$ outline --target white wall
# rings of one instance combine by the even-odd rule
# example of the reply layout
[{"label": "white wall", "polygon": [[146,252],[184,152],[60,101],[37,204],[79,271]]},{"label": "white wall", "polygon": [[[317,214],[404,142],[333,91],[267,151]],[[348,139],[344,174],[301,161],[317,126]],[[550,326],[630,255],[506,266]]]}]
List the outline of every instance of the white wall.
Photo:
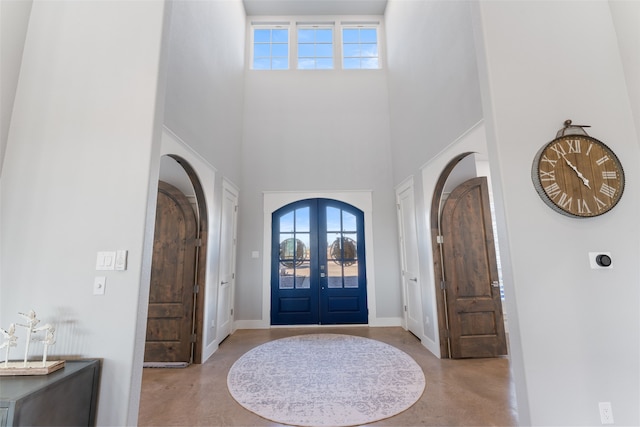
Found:
[{"label": "white wall", "polygon": [[385,14],[387,41],[391,132],[394,184],[399,184],[410,174],[417,172],[422,165],[482,119],[482,113],[473,35],[470,19],[470,3],[465,1],[417,1],[389,0]]},{"label": "white wall", "polygon": [[[162,102],[161,54],[165,5],[162,1],[130,2],[34,2],[28,29],[1,181],[2,197],[0,257],[2,261],[0,323],[5,327],[18,320],[16,312],[34,309],[41,321],[57,324],[57,343],[50,351],[55,354],[104,358],[97,420],[99,425],[123,425],[136,423],[142,359],[138,339],[145,326],[137,324],[139,301],[145,283],[148,296],[150,242],[144,238],[147,220],[154,217],[159,155],[160,106]],[[123,272],[96,272],[95,267],[97,251],[129,249],[129,268]],[[107,276],[105,296],[92,295],[94,276]],[[41,350],[33,347],[34,356]]]},{"label": "white wall", "polygon": [[433,189],[443,168],[458,153],[455,146],[470,147],[479,150],[483,148],[484,139],[473,132],[482,118],[482,112],[470,7],[470,2],[389,0],[385,14],[385,22],[387,35],[389,90],[393,171],[393,180],[396,185],[409,176],[420,175],[424,178],[415,180],[415,201],[419,248],[419,256],[423,299],[424,331],[423,344],[436,354],[440,355],[437,333],[437,314],[435,302],[436,286],[433,282],[433,262],[430,239],[430,212]]},{"label": "white wall", "polygon": [[206,193],[209,218],[209,235],[207,277],[203,331],[203,362],[217,349],[218,341],[215,324],[219,267],[221,201],[223,177],[238,185],[241,180],[240,147],[242,142],[245,30],[245,11],[241,0],[215,1],[188,0],[173,2],[171,17],[167,74],[166,103],[164,121],[163,154],[180,154],[195,167]]},{"label": "white wall", "polygon": [[247,71],[245,85],[244,135],[242,153],[243,175],[240,199],[237,298],[237,320],[258,320],[262,318],[262,258],[251,259],[251,251],[259,251],[262,257],[264,227],[263,218],[263,191],[291,191],[324,192],[352,190],[372,191],[374,211],[373,218],[377,312],[378,317],[401,319],[401,300],[394,195],[391,176],[391,150],[389,136],[389,115],[386,70],[336,70],[324,71],[306,70],[268,71]]},{"label": "white wall", "polygon": [[241,0],[210,1],[187,0],[173,2],[169,54],[165,116],[165,125],[232,182],[240,182],[240,145],[242,138],[242,115],[244,78],[245,16]]},{"label": "white wall", "polygon": [[0,176],[2,172],[4,156],[13,108],[13,104],[18,81],[23,50],[32,4],[32,0],[5,0],[0,3],[0,91],[1,95],[0,100]]},{"label": "white wall", "polygon": [[628,0],[610,0],[609,3],[611,9],[613,21],[616,30],[620,52],[626,79],[628,93],[635,122],[636,132],[640,139],[640,2]]},{"label": "white wall", "polygon": [[[614,421],[619,425],[640,425],[639,287],[640,231],[639,152],[628,90],[609,5],[604,1],[585,2],[491,1],[479,3],[475,14],[485,119],[501,246],[507,245],[507,269],[503,269],[507,307],[512,339],[512,367],[516,377],[520,423],[536,425],[600,425],[598,402],[612,402]],[[558,214],[547,207],[533,189],[530,174],[532,160],[538,149],[553,138],[565,119],[590,125],[589,134],[607,143],[621,159],[626,172],[626,191],[619,204],[604,216],[587,219],[573,219]],[[607,270],[590,270],[587,254],[590,250],[612,252],[615,268]]]}]

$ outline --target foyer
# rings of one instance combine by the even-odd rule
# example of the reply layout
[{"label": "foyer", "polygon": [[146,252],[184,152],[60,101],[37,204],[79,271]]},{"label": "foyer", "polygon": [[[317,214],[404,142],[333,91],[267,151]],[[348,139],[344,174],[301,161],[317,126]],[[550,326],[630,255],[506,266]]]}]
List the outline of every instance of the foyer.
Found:
[{"label": "foyer", "polygon": [[235,361],[247,351],[268,341],[300,334],[319,333],[331,333],[361,336],[387,343],[407,353],[422,367],[426,380],[426,387],[421,399],[405,411],[393,417],[371,424],[375,426],[516,426],[518,421],[513,380],[509,371],[508,358],[454,360],[437,358],[425,350],[415,336],[397,327],[370,328],[366,327],[336,327],[318,329],[283,328],[255,330],[239,330],[224,341],[214,355],[202,365],[192,365],[184,369],[160,369],[148,368],[144,370],[140,409],[138,422],[140,427],[163,426],[275,426],[279,425],[249,412],[232,399],[226,385],[227,373]]}]

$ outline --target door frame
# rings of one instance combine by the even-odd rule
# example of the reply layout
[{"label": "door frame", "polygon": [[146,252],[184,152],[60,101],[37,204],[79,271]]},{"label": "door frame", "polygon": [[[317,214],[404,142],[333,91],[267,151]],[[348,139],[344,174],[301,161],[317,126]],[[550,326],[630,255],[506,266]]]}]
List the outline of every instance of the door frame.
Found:
[{"label": "door frame", "polygon": [[[364,235],[364,213],[358,207],[333,199],[316,198],[299,200],[278,209],[272,213],[271,272],[271,303],[270,307],[271,325],[332,325],[341,324],[362,325],[368,323],[368,317],[366,267],[366,241]],[[334,261],[328,251],[337,240],[328,240],[328,234],[337,234],[344,237],[342,233],[355,234],[356,252],[353,256],[357,261],[356,267],[358,284],[356,288],[345,286],[333,287],[329,285],[329,274]],[[307,234],[308,242],[309,258],[304,257],[300,265],[296,262],[299,255],[297,243],[295,245],[294,266],[288,267],[295,269],[308,261],[308,276],[309,287],[293,286],[289,288],[281,288],[282,246],[282,234],[292,234],[301,236]],[[292,230],[282,231],[282,217],[293,215],[301,210],[308,210],[308,223],[294,221]],[[340,216],[338,228],[329,228],[328,208],[337,209]],[[308,311],[284,311],[277,309],[285,301],[300,308],[308,303]],[[357,229],[343,227],[343,212],[354,217]],[[347,308],[347,301],[354,302],[354,297],[357,302],[356,307]],[[331,311],[341,305],[346,311]],[[304,249],[304,242],[295,237],[296,242],[301,242]],[[294,272],[293,280],[301,276]],[[342,269],[341,279],[346,278]],[[343,256],[342,250],[339,256]]]},{"label": "door frame", "polygon": [[200,247],[198,248],[197,259],[196,277],[195,284],[198,288],[193,309],[194,311],[193,332],[196,338],[193,349],[193,363],[198,364],[202,364],[202,354],[205,343],[203,342],[204,316],[204,307],[206,283],[206,278],[208,231],[208,215],[204,190],[202,185],[195,170],[187,160],[180,156],[175,154],[163,154],[173,159],[184,169],[192,185],[197,202],[198,214],[197,222],[198,232],[197,236],[200,240]]},{"label": "door frame", "polygon": [[453,159],[449,161],[440,174],[435,186],[431,202],[430,219],[431,239],[433,259],[434,277],[438,323],[440,354],[442,358],[451,358],[448,331],[448,318],[447,314],[445,290],[440,285],[444,279],[441,245],[438,241],[440,233],[440,220],[443,191],[448,178],[455,167],[458,163],[468,156],[474,154],[474,152],[468,151],[457,155]]},{"label": "door frame", "polygon": [[[498,357],[508,354],[501,296],[498,285],[500,278],[497,259],[496,240],[494,232],[487,176],[475,176],[455,186],[442,207],[440,231],[443,238],[442,251],[445,276],[449,329],[449,342],[450,358],[467,358]],[[486,320],[489,312],[495,321],[493,329],[487,321],[481,331],[468,332],[463,338],[463,315],[482,316]],[[460,283],[460,276],[469,278],[475,293],[471,295],[460,296],[456,283]],[[474,266],[470,275],[468,268],[461,268],[456,252],[460,247],[464,247],[464,264],[467,265],[468,256],[476,261],[469,260]],[[475,209],[474,219],[481,222],[475,224],[467,215]],[[476,240],[467,237],[466,232],[475,237],[483,236],[484,238]],[[486,280],[476,280],[471,278],[481,277]],[[466,240],[467,244],[460,246],[460,242]],[[480,254],[474,251],[483,247]],[[465,233],[455,233],[462,228]],[[456,223],[457,218],[465,224]],[[455,216],[459,211],[462,216]],[[474,249],[467,250],[468,246]]]},{"label": "door frame", "polygon": [[[409,328],[409,314],[408,310],[409,304],[409,290],[405,276],[407,261],[407,257],[406,252],[407,248],[404,230],[401,200],[403,194],[407,193],[411,194],[414,208],[413,212],[414,226],[417,233],[417,222],[416,218],[417,214],[415,202],[415,195],[414,178],[410,177],[396,187],[396,197],[398,224],[399,242],[400,248],[402,289],[404,310],[403,313],[403,328],[413,333]],[[420,298],[418,303],[419,317],[419,330],[417,336],[422,340],[424,333],[422,286],[422,280],[420,266],[420,255],[416,239],[416,247],[411,249],[416,250],[416,255],[417,263],[415,272],[417,276]]]},{"label": "door frame", "polygon": [[[151,302],[151,294],[158,296],[157,291],[167,285],[172,286],[172,292],[179,286],[182,304],[180,310],[177,346],[166,348],[163,344],[171,339],[161,339],[158,347],[158,341],[149,340],[149,328],[145,340],[144,363],[193,363],[194,357],[195,343],[192,339],[194,327],[193,323],[195,308],[195,297],[192,284],[197,276],[196,271],[198,247],[197,243],[198,233],[198,219],[191,202],[188,198],[178,187],[160,179],[158,185],[154,234],[154,252],[152,260],[152,268],[147,317],[147,328],[151,320],[157,320],[167,322],[168,317],[175,321],[178,317],[176,312],[166,313],[166,306],[159,309],[155,306],[167,304],[167,301]],[[180,272],[180,276],[169,282],[164,282],[163,277],[172,270],[166,271],[167,255],[165,251],[157,252],[156,249],[162,248],[177,235],[182,235],[175,249],[179,252],[185,252],[182,256],[175,255],[177,269],[174,273]],[[170,232],[175,233],[169,236],[169,240],[165,240],[166,235],[161,234],[158,225],[170,226]],[[154,280],[162,283],[159,288],[154,285]],[[162,203],[163,209],[159,208]]]},{"label": "door frame", "polygon": [[325,199],[331,199],[343,202],[358,208],[364,213],[365,251],[367,286],[368,326],[387,326],[376,322],[377,317],[376,306],[374,260],[372,216],[372,191],[298,192],[284,192],[270,191],[263,193],[263,250],[262,254],[263,268],[263,276],[262,318],[254,324],[245,326],[252,326],[262,328],[271,328],[270,322],[271,294],[271,261],[272,213],[278,209],[289,204],[300,200],[320,198]]},{"label": "door frame", "polygon": [[235,200],[234,205],[232,232],[232,244],[231,242],[230,264],[232,272],[231,282],[229,288],[229,303],[231,310],[229,322],[231,322],[229,334],[221,338],[221,327],[219,313],[225,307],[221,307],[221,296],[220,287],[223,279],[222,274],[223,269],[221,263],[223,258],[220,256],[218,262],[218,279],[216,283],[218,298],[216,302],[216,340],[219,344],[229,335],[235,333],[235,316],[234,312],[235,304],[235,299],[237,260],[237,235],[238,215],[239,193],[238,188],[225,178],[222,179],[222,192],[220,228],[220,249],[219,253],[221,254],[224,246],[222,229],[224,225],[222,216],[224,216],[224,208],[226,193],[231,194]]}]

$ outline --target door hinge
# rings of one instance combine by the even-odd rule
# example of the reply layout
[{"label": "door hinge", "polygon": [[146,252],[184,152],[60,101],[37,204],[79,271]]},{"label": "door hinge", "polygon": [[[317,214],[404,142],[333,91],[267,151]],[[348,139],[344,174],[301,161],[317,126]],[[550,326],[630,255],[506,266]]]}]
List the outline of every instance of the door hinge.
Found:
[{"label": "door hinge", "polygon": [[439,244],[443,244],[443,236],[441,235],[437,235],[436,238],[436,242]]},{"label": "door hinge", "polygon": [[195,333],[191,335],[191,343],[196,343],[197,339],[197,335]]},{"label": "door hinge", "polygon": [[407,305],[404,305],[404,311],[407,312]]},{"label": "door hinge", "polygon": [[232,307],[230,310],[230,315],[233,316],[234,310]]},{"label": "door hinge", "polygon": [[197,284],[196,283],[193,287],[193,293],[197,294],[198,292],[199,294],[199,285]]},{"label": "door hinge", "polygon": [[232,273],[232,279],[235,279],[235,273]]},{"label": "door hinge", "polygon": [[234,212],[237,212],[238,210],[238,205],[235,205],[234,208]]},{"label": "door hinge", "polygon": [[398,202],[397,207],[397,209],[400,210],[401,208],[401,206]]},{"label": "door hinge", "polygon": [[440,286],[441,290],[447,289],[446,288],[446,284],[445,280],[442,280]]}]

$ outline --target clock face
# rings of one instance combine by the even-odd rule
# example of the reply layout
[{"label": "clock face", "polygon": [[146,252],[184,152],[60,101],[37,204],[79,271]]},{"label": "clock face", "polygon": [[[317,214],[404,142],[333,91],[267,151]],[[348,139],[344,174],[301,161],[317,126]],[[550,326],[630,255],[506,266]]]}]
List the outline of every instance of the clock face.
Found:
[{"label": "clock face", "polygon": [[558,212],[573,217],[594,217],[605,213],[613,208],[618,202],[623,192],[625,181],[623,169],[617,157],[604,143],[585,135],[566,135],[555,139],[543,147],[536,155],[532,169],[532,177],[535,188],[544,202]]}]

